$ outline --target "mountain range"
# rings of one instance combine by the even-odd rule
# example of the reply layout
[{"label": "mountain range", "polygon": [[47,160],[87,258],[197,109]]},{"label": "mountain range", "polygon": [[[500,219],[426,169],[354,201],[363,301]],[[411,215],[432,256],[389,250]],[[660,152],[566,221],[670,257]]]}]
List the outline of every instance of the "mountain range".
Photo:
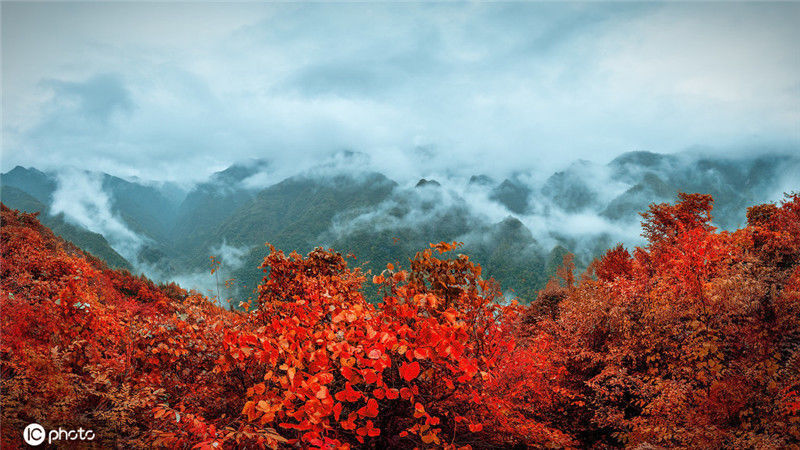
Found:
[{"label": "mountain range", "polygon": [[617,242],[638,244],[640,231],[635,217],[652,203],[674,201],[677,192],[709,193],[715,197],[714,224],[723,229],[735,229],[745,222],[746,206],[780,199],[783,191],[800,187],[800,157],[793,153],[763,152],[752,155],[723,156],[691,152],[672,154],[630,151],[603,165],[580,160],[546,177],[524,170],[499,179],[482,174],[464,176],[422,174],[412,182],[399,182],[360,163],[359,154],[337,155],[337,165],[324,165],[294,174],[278,176],[269,161],[255,160],[237,163],[188,189],[172,183],[150,183],[101,173],[73,170],[47,172],[18,166],[0,177],[2,202],[14,209],[40,213],[39,218],[57,234],[113,265],[163,280],[175,280],[207,290],[217,283],[209,273],[209,255],[222,261],[223,280],[235,279],[222,297],[245,300],[263,275],[258,267],[266,254],[265,241],[285,251],[307,252],[320,245],[356,256],[352,263],[378,274],[387,263],[402,263],[433,241],[463,241],[462,252],[474,259],[509,292],[529,302],[559,266],[565,253],[574,252],[579,267],[585,267],[594,257]]}]

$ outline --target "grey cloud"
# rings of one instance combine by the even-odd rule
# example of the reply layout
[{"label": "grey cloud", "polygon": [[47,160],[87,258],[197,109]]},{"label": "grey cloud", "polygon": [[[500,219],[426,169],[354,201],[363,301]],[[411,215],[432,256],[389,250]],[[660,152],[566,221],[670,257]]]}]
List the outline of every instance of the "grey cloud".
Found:
[{"label": "grey cloud", "polygon": [[316,96],[329,94],[348,95],[361,95],[374,92],[379,89],[387,87],[386,75],[380,73],[375,69],[355,66],[348,62],[337,62],[310,66],[301,69],[276,90],[282,91],[288,88],[308,96]]},{"label": "grey cloud", "polygon": [[107,122],[112,114],[116,112],[130,112],[134,107],[129,91],[125,86],[121,76],[114,74],[98,74],[84,81],[78,82],[51,79],[43,80],[42,85],[53,89],[55,93],[55,101],[59,103],[74,99],[78,101],[78,108],[76,112],[84,115],[93,120]]}]

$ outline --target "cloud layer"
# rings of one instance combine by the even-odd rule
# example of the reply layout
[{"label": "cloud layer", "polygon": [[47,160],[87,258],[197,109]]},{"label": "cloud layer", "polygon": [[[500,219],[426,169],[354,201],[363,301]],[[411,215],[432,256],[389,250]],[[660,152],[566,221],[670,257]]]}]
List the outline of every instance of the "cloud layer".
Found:
[{"label": "cloud layer", "polygon": [[372,163],[399,181],[437,173],[505,175],[521,168],[556,168],[580,157],[603,163],[622,152],[640,149],[672,153],[696,144],[724,148],[744,144],[800,143],[800,60],[795,42],[800,41],[800,5],[791,3],[673,4],[589,3],[353,4],[61,3],[4,3],[2,18],[3,64],[3,171],[17,164],[47,168],[76,166],[147,179],[193,182],[246,157],[272,160],[277,170],[312,166],[332,152],[349,149],[367,153]]}]

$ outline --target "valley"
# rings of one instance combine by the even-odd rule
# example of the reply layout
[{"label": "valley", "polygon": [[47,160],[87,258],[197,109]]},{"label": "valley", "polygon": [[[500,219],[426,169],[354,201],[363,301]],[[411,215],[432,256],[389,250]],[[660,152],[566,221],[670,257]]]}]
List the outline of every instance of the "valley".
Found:
[{"label": "valley", "polygon": [[221,300],[235,305],[251,296],[264,274],[258,267],[267,253],[267,241],[282,250],[304,254],[321,245],[356,257],[351,263],[377,274],[388,263],[403,263],[430,242],[463,241],[463,250],[503,285],[506,295],[529,303],[552,275],[566,253],[574,253],[578,269],[616,243],[634,245],[641,242],[638,214],[651,203],[674,201],[678,192],[711,193],[715,199],[714,225],[729,231],[743,225],[745,205],[778,200],[800,173],[800,156],[778,151],[751,156],[725,156],[687,152],[669,155],[645,152],[624,153],[605,165],[579,160],[548,176],[531,171],[518,171],[502,179],[483,174],[466,175],[443,173],[395,180],[364,163],[365,155],[343,151],[316,165],[281,179],[268,160],[251,160],[233,165],[192,186],[118,178],[110,174],[72,170],[48,172],[18,166],[1,176],[3,202],[13,209],[40,213],[41,220],[59,235],[114,266],[165,281],[178,281],[207,295],[216,291],[216,281],[210,275],[210,255],[222,262],[221,275],[228,283]]}]

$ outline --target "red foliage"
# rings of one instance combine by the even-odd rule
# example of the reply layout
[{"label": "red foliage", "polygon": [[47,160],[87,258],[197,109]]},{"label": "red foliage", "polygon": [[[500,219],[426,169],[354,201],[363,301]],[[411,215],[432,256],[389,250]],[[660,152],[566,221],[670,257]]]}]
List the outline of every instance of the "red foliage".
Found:
[{"label": "red foliage", "polygon": [[622,245],[610,250],[577,281],[571,256],[530,307],[506,302],[495,282],[481,277],[481,268],[465,255],[449,256],[461,244],[442,242],[416,254],[406,270],[392,265],[370,279],[383,293],[379,304],[366,302],[361,290],[368,277],[333,250],[316,249],[304,257],[271,249],[262,266],[266,273],[251,311],[244,313],[224,311],[202,296],[109,268],[44,229],[33,216],[2,208],[1,303],[2,447],[21,446],[21,430],[31,421],[50,427],[94,429],[98,446],[209,448],[301,446],[305,448],[390,447],[667,447],[792,447],[800,443],[800,197],[792,194],[780,205],[761,205],[748,210],[748,227],[733,233],[717,232],[711,224],[711,197],[682,194],[677,205],[653,205],[643,216],[648,245],[629,253]]},{"label": "red foliage", "polygon": [[[431,250],[422,251],[412,260],[410,273],[390,266],[373,280],[384,287],[384,302],[376,306],[366,302],[360,292],[364,278],[358,269],[350,270],[339,253],[317,249],[304,258],[294,253],[287,256],[273,248],[263,266],[269,273],[259,291],[258,308],[249,318],[250,326],[225,336],[228,350],[218,363],[220,372],[244,380],[249,387],[243,412],[256,430],[265,425],[277,423],[289,444],[298,443],[304,446],[339,445],[415,446],[474,445],[545,442],[560,438],[565,443],[570,440],[537,421],[514,410],[504,395],[509,386],[497,382],[497,362],[517,347],[505,324],[504,310],[493,302],[497,293],[495,286],[479,278],[480,269],[464,256],[446,261],[434,257]],[[434,247],[441,253],[455,249],[458,245],[442,243]]]},{"label": "red foliage", "polygon": [[233,326],[237,318],[194,294],[190,294],[173,285],[160,288],[148,280],[110,269],[94,258],[56,237],[33,216],[12,211],[2,206],[2,255],[0,261],[0,306],[2,310],[2,343],[0,347],[2,378],[2,447],[21,447],[21,431],[29,422],[36,422],[48,428],[94,429],[100,446],[147,446],[150,441],[153,408],[160,402],[172,398],[197,398],[206,393],[197,391],[197,382],[213,368],[214,359],[209,357],[210,350],[220,345],[219,329]]},{"label": "red foliage", "polygon": [[618,277],[630,277],[633,266],[633,262],[630,253],[620,244],[616,247],[607,251],[605,255],[599,260],[594,269],[598,278],[603,281],[613,281]]},{"label": "red foliage", "polygon": [[710,196],[682,194],[677,205],[652,205],[643,225],[651,244],[634,252],[633,258],[619,246],[594,265],[597,279],[586,278],[560,302],[558,318],[548,335],[553,337],[571,371],[570,378],[582,391],[583,410],[574,411],[573,429],[581,430],[584,442],[599,445],[657,446],[699,448],[785,448],[798,445],[800,418],[794,405],[800,372],[800,299],[797,288],[797,274],[800,269],[800,196],[790,195],[782,205],[763,205],[749,209],[749,226],[734,233],[716,233],[710,223]]}]

